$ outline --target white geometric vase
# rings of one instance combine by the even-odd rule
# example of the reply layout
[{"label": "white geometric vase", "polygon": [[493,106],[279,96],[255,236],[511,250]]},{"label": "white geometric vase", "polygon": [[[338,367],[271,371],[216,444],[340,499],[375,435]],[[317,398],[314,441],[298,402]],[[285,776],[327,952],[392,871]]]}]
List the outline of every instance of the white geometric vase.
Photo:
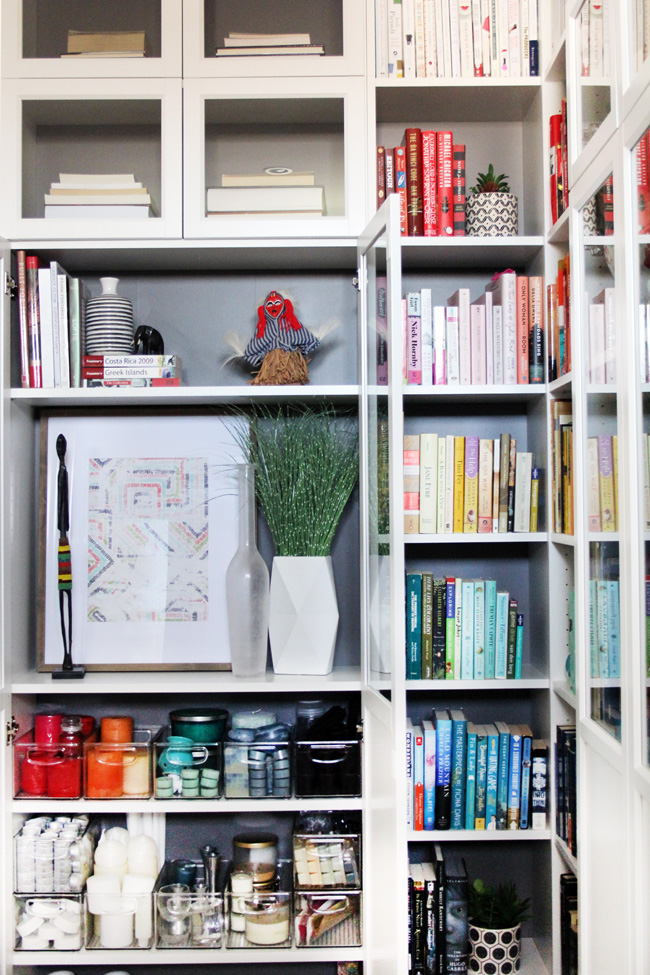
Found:
[{"label": "white geometric vase", "polygon": [[518,200],[514,194],[503,192],[487,192],[468,196],[466,203],[466,235],[486,237],[497,236],[516,236],[518,232]]},{"label": "white geometric vase", "polygon": [[276,556],[273,560],[270,589],[269,628],[270,645],[274,672],[278,674],[311,675],[327,675],[332,669],[339,616],[332,567],[331,557],[300,557]]},{"label": "white geometric vase", "polygon": [[498,929],[479,928],[470,922],[469,929],[470,950],[468,965],[468,972],[480,975],[514,975],[521,969],[521,923],[512,928]]}]

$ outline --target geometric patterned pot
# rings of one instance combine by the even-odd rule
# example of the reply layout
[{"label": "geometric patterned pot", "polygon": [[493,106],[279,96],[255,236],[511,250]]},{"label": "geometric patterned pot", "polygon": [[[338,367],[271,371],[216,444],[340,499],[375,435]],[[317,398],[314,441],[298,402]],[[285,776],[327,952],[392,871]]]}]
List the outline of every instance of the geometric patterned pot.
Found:
[{"label": "geometric patterned pot", "polygon": [[466,235],[471,236],[491,237],[516,236],[518,232],[518,203],[517,198],[513,193],[495,192],[469,195],[466,202]]},{"label": "geometric patterned pot", "polygon": [[314,675],[327,675],[332,670],[339,616],[331,557],[275,556],[273,560],[270,586],[269,635],[273,667],[275,674]]},{"label": "geometric patterned pot", "polygon": [[520,970],[521,960],[521,923],[512,928],[498,929],[478,928],[470,922],[469,928],[470,952],[468,967],[469,973],[481,973],[481,975],[512,975]]}]

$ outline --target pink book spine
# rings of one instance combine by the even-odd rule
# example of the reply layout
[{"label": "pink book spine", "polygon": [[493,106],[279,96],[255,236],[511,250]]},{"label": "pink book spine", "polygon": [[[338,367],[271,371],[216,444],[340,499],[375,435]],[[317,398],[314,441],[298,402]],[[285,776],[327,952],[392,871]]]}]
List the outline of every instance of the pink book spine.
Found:
[{"label": "pink book spine", "polygon": [[517,384],[529,384],[529,351],[528,347],[529,337],[529,295],[528,276],[517,276],[516,282],[517,294]]}]

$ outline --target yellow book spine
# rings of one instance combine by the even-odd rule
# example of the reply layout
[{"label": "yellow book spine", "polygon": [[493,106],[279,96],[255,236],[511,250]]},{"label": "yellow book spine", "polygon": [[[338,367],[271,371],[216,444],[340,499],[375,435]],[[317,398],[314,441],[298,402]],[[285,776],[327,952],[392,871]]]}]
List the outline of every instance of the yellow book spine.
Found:
[{"label": "yellow book spine", "polygon": [[478,529],[478,505],[479,483],[479,437],[465,437],[465,465],[463,519],[463,533],[476,533]]},{"label": "yellow book spine", "polygon": [[454,440],[454,533],[463,533],[464,498],[464,468],[465,438],[461,436],[456,436]]}]

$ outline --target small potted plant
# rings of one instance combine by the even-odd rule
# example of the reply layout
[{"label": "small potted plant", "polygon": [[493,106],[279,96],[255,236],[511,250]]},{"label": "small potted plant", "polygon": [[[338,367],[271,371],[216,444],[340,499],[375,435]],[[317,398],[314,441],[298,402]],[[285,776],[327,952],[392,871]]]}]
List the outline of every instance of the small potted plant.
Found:
[{"label": "small potted plant", "polygon": [[466,203],[466,235],[471,236],[515,236],[518,232],[518,199],[510,190],[506,174],[495,174],[493,164],[490,162],[487,172],[478,174],[476,185],[472,187]]},{"label": "small potted plant", "polygon": [[496,887],[486,884],[480,879],[475,879],[468,891],[468,907],[470,948],[468,968],[470,972],[485,975],[509,975],[520,970],[521,958],[521,923],[529,917],[530,898],[521,899],[512,880]]}]

